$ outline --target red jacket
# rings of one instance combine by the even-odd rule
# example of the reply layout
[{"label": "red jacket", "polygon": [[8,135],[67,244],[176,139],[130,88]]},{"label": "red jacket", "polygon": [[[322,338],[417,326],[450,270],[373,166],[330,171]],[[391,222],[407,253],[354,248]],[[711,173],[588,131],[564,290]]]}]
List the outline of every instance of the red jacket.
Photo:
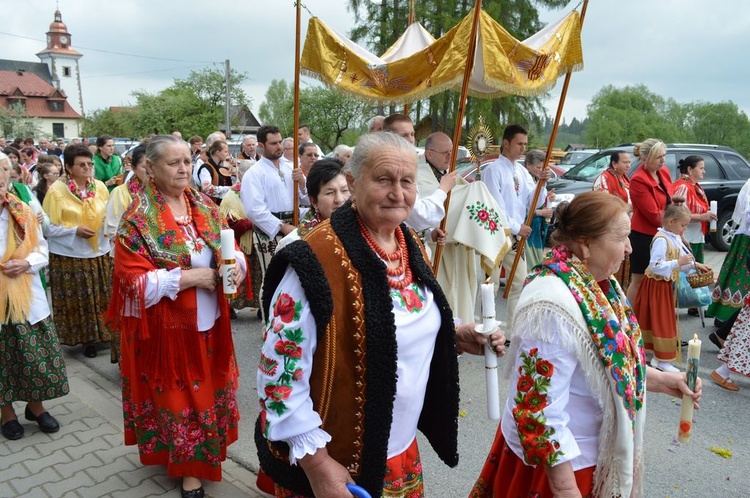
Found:
[{"label": "red jacket", "polygon": [[670,175],[667,167],[663,167],[657,172],[660,182],[656,181],[643,165],[639,165],[630,181],[630,194],[633,207],[633,215],[631,219],[631,230],[654,236],[660,226],[661,228],[664,210],[674,191]]}]

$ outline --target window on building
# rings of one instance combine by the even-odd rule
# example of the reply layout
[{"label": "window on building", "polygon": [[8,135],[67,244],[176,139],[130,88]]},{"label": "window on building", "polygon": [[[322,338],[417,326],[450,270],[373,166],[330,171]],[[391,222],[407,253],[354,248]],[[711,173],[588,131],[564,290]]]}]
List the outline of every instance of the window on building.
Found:
[{"label": "window on building", "polygon": [[63,102],[59,101],[51,101],[49,102],[50,106],[51,111],[63,111],[64,107]]},{"label": "window on building", "polygon": [[70,77],[71,75],[71,67],[67,66],[63,66],[62,68],[64,77]]},{"label": "window on building", "polygon": [[65,127],[64,123],[53,123],[52,125],[53,131],[53,135],[57,138],[65,138]]}]

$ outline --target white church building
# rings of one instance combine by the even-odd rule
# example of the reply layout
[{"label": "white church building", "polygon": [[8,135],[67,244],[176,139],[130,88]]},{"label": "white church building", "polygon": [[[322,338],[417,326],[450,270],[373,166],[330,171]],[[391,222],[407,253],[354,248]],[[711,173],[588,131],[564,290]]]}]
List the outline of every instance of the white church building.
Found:
[{"label": "white church building", "polygon": [[17,61],[0,59],[0,106],[7,108],[22,106],[28,116],[40,119],[42,136],[58,138],[70,138],[79,136],[82,124],[83,106],[79,60],[83,56],[72,47],[71,36],[62,20],[60,10],[54,13],[54,18],[46,35],[47,47],[36,54],[40,62]]}]

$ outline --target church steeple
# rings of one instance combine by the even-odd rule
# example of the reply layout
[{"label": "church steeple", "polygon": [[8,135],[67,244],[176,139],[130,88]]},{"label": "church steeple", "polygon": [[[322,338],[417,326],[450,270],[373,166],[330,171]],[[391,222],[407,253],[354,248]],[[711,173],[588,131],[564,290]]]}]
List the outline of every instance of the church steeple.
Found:
[{"label": "church steeple", "polygon": [[82,56],[79,52],[71,48],[71,36],[62,20],[60,11],[56,10],[54,14],[54,20],[50,25],[49,30],[46,34],[47,45],[46,49],[37,54],[37,56],[47,53],[52,53],[63,54],[69,56]]}]

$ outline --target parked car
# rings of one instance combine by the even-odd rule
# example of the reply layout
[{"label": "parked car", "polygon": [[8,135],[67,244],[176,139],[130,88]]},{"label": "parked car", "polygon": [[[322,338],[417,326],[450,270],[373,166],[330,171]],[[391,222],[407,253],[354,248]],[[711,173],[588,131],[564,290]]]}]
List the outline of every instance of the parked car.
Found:
[{"label": "parked car", "polygon": [[[679,179],[678,167],[679,161],[690,155],[698,155],[703,158],[705,165],[705,174],[701,184],[709,200],[717,201],[718,209],[717,232],[710,233],[709,240],[717,250],[727,251],[737,227],[731,218],[739,191],[750,177],[750,163],[736,151],[727,146],[700,144],[667,144],[666,166],[673,180]],[[549,183],[549,188],[554,188],[557,194],[563,194],[570,199],[575,195],[592,189],[593,183],[600,173],[608,167],[611,153],[618,150],[632,153],[634,144],[623,144],[594,154],[569,170],[558,179]],[[638,165],[637,159],[633,158],[631,169],[627,175],[632,177]]]},{"label": "parked car", "polygon": [[557,162],[556,166],[561,169],[565,171],[569,170],[574,166],[578,164],[585,159],[593,155],[599,151],[599,149],[586,149],[582,150],[569,151],[565,154],[561,160]]}]

